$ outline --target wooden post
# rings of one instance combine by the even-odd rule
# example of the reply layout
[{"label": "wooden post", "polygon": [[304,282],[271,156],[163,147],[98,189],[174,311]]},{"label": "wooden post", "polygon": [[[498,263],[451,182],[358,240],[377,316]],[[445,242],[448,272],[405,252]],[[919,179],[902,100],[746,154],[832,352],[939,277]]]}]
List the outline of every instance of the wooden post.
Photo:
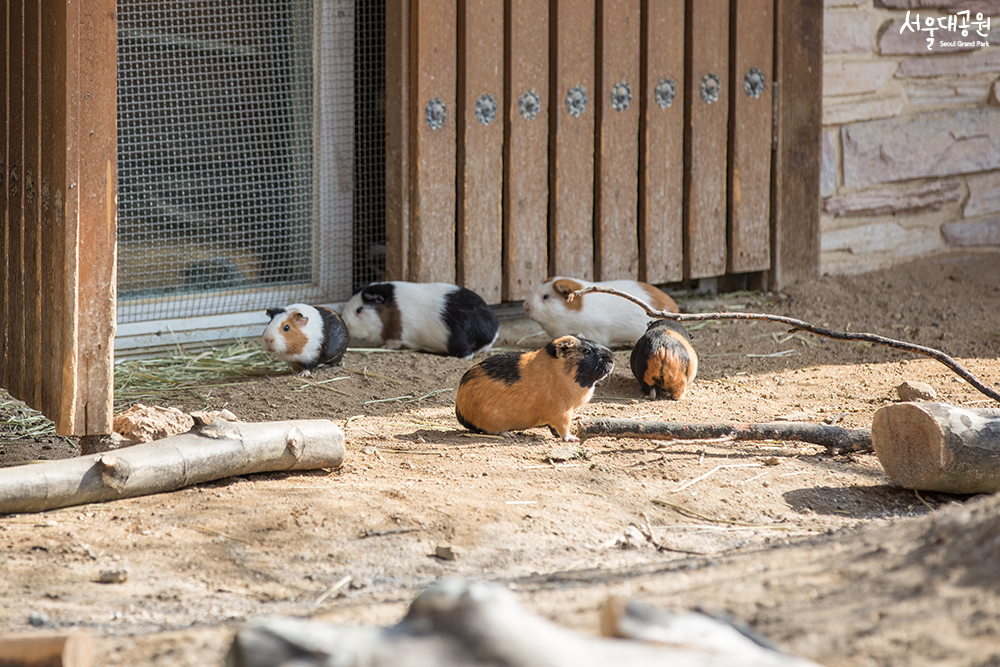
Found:
[{"label": "wooden post", "polygon": [[94,663],[95,655],[93,642],[89,634],[81,629],[77,631],[54,633],[48,632],[5,634],[0,638],[0,665],[17,665],[23,667],[89,667]]},{"label": "wooden post", "polygon": [[[551,41],[550,159],[549,258],[549,273],[592,280],[594,275],[594,180],[595,78],[595,8],[592,0],[552,0]],[[582,102],[586,97],[586,106],[576,107],[580,115],[574,115],[567,106],[567,98],[571,91],[583,93],[576,98]]]},{"label": "wooden post", "polygon": [[[502,275],[502,202],[504,111],[506,104],[504,93],[504,4],[496,0],[459,0],[458,29],[459,49],[458,105],[456,116],[458,126],[457,175],[458,182],[457,233],[457,283],[477,293],[491,304],[500,303]],[[484,109],[476,110],[481,102]]]},{"label": "wooden post", "polygon": [[[505,95],[506,105],[505,119],[504,228],[503,238],[504,272],[503,298],[507,301],[524,300],[548,277],[548,236],[547,227],[549,195],[548,188],[549,169],[548,138],[551,108],[549,90],[549,0],[506,0],[506,53],[507,71]],[[521,99],[525,100],[525,114],[521,112]]]},{"label": "wooden post", "polygon": [[[728,183],[729,192],[728,271],[732,273],[761,272],[770,268],[770,179],[773,100],[771,92],[773,85],[773,0],[746,0],[732,3],[732,19],[731,88],[730,107],[731,111]],[[760,88],[754,87],[759,80]]]},{"label": "wooden post", "polygon": [[410,0],[386,0],[386,71],[385,75],[386,133],[386,274],[387,280],[405,280],[408,275],[410,220],[410,184],[409,180],[410,104]]},{"label": "wooden post", "polygon": [[1000,490],[1000,409],[969,410],[945,404],[929,403],[898,403],[880,408],[873,417],[872,442],[877,457],[890,478],[904,488],[960,494],[991,493]]},{"label": "wooden post", "polygon": [[5,337],[3,343],[7,356],[7,387],[11,395],[27,402],[33,400],[26,377],[25,350],[25,331],[24,222],[24,205],[22,176],[24,169],[24,86],[24,2],[4,3],[9,5],[7,65],[8,73],[8,152],[4,182],[8,191],[7,222],[7,239],[8,245],[5,264],[7,273],[8,305],[5,315]]},{"label": "wooden post", "polygon": [[656,284],[680,281],[683,277],[683,162],[685,93],[684,62],[685,17],[684,2],[643,0],[641,47],[640,125],[639,130],[640,151],[639,174],[639,276],[641,280]]},{"label": "wooden post", "polygon": [[724,274],[726,267],[727,159],[729,108],[729,5],[727,0],[688,1],[687,40],[688,47],[686,116],[688,133],[685,156],[687,167],[685,190],[685,273],[688,278],[714,277]]},{"label": "wooden post", "polygon": [[640,0],[600,0],[598,4],[595,106],[596,115],[594,211],[595,274],[598,280],[637,279],[639,259],[637,218],[638,208],[638,137],[641,84],[640,73]]},{"label": "wooden post", "polygon": [[822,66],[823,4],[812,0],[776,0],[775,26],[776,144],[773,158],[771,236],[772,269],[768,276],[768,289],[778,290],[796,281],[818,275],[820,251],[819,205],[819,178],[821,157],[822,103]]}]

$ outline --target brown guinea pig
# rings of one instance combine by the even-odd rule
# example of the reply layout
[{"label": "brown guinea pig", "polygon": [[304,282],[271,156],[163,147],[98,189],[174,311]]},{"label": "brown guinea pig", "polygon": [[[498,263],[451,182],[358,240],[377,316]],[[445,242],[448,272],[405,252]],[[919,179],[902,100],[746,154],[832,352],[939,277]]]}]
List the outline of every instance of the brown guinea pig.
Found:
[{"label": "brown guinea pig", "polygon": [[678,322],[665,319],[651,321],[645,334],[637,341],[630,355],[630,366],[644,394],[651,399],[657,398],[657,390],[661,391],[660,398],[667,396],[678,401],[684,394],[688,386],[694,379],[697,372],[698,360],[697,355],[690,343],[690,338],[685,328]]},{"label": "brown guinea pig", "polygon": [[462,378],[456,399],[456,417],[461,424],[472,431],[510,436],[510,432],[545,425],[567,442],[579,442],[578,438],[569,432],[574,410],[590,401],[596,383],[610,374],[613,368],[613,356],[610,349],[579,336],[563,336],[550,342],[543,348],[528,352],[505,352],[488,357],[470,368]]}]

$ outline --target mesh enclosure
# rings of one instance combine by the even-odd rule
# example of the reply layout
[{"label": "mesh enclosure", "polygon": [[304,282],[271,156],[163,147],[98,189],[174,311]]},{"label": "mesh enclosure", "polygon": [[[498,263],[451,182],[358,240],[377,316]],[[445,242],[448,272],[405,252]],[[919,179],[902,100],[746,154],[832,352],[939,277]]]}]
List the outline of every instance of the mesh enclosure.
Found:
[{"label": "mesh enclosure", "polygon": [[231,0],[208,3],[192,0],[119,0],[118,11],[119,323],[181,318],[257,310],[294,301],[335,301],[347,299],[355,286],[384,271],[384,10],[374,2],[291,0]]}]

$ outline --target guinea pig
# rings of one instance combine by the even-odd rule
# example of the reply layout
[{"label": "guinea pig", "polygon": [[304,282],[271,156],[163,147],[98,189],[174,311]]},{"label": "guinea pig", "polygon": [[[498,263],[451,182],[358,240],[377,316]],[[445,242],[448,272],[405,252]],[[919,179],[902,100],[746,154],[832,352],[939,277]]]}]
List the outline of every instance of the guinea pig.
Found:
[{"label": "guinea pig", "polygon": [[638,381],[641,389],[648,398],[655,399],[659,389],[661,398],[665,396],[677,400],[681,399],[690,383],[694,380],[697,372],[698,360],[697,355],[691,344],[689,335],[685,328],[678,322],[665,319],[657,319],[649,323],[646,333],[638,340],[630,355],[630,364],[633,374]]},{"label": "guinea pig", "polygon": [[460,424],[475,432],[511,436],[510,432],[545,425],[567,442],[578,442],[579,438],[569,433],[574,410],[590,401],[596,383],[610,374],[613,368],[613,355],[608,348],[579,336],[564,336],[551,341],[541,349],[525,352],[504,352],[490,356],[470,368],[461,380],[456,399],[456,417]]},{"label": "guinea pig", "polygon": [[543,283],[523,304],[524,314],[540,324],[549,336],[556,337],[579,333],[592,340],[608,347],[632,346],[646,330],[647,325],[651,319],[641,307],[619,296],[601,293],[591,293],[568,302],[567,295],[583,287],[598,286],[614,288],[640,298],[656,309],[671,312],[678,312],[677,306],[671,297],[650,284],[629,280],[616,280],[593,283],[574,278],[554,277]]},{"label": "guinea pig", "polygon": [[344,320],[351,337],[373,346],[382,345],[391,349],[405,348],[471,359],[475,354],[489,350],[498,336],[499,324],[496,315],[481,297],[471,290],[448,283],[418,283],[394,281],[372,283],[353,295],[344,308]]},{"label": "guinea pig", "polygon": [[325,307],[316,307],[304,304],[294,304],[281,308],[267,309],[266,314],[271,318],[262,335],[263,348],[281,360],[287,362],[299,376],[310,376],[312,370],[322,364],[339,365],[347,348],[348,331],[341,317],[334,311]]}]

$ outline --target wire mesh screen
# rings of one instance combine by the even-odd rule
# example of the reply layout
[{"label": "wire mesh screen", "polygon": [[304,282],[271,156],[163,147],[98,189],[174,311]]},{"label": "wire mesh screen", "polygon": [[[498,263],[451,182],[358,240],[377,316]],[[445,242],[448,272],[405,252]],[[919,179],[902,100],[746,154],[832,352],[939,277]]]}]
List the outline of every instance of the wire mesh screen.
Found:
[{"label": "wire mesh screen", "polygon": [[[360,10],[356,21],[355,0],[230,0],[208,3],[197,0],[121,0],[118,4],[119,210],[119,323],[179,318],[262,309],[294,300],[335,301],[349,297],[359,271],[373,272],[357,265],[354,217],[363,229],[358,235],[372,238],[374,224],[384,238],[384,220],[370,212],[383,209],[384,187],[367,187],[368,181],[382,182],[384,177],[373,161],[354,159],[358,146],[364,155],[377,150],[369,133],[381,131],[369,110],[383,85],[369,70],[384,66],[383,50],[370,46],[384,40],[384,25]],[[354,123],[365,118],[363,137]],[[381,57],[382,66],[366,62]]]}]

